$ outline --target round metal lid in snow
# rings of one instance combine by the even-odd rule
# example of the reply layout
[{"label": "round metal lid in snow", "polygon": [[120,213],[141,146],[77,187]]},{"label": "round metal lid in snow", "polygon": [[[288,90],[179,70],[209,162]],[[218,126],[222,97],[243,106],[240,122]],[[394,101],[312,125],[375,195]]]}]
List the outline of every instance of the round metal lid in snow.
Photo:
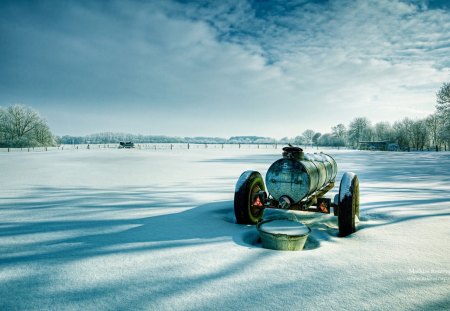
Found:
[{"label": "round metal lid in snow", "polygon": [[259,230],[267,233],[276,235],[281,234],[292,236],[301,236],[308,235],[311,231],[309,227],[299,222],[286,219],[278,219],[262,222],[258,228]]}]

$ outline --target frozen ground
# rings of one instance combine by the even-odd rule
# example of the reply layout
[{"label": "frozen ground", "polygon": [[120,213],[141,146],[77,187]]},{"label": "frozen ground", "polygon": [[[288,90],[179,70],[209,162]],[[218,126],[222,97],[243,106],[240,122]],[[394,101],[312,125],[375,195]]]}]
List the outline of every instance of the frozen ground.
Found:
[{"label": "frozen ground", "polygon": [[359,175],[361,192],[361,219],[358,232],[346,238],[338,238],[336,220],[333,216],[309,214],[303,217],[313,230],[303,252],[281,252],[262,249],[258,243],[255,227],[235,225],[232,202],[235,183],[241,172],[247,169],[256,169],[264,174],[271,163],[278,158],[280,150],[135,150],[92,149],[39,152],[0,152],[0,310],[66,310],[75,309],[98,310],[109,309],[126,310],[369,310],[450,310],[450,153],[401,153],[330,151],[339,165],[338,181],[344,171],[353,171]]}]

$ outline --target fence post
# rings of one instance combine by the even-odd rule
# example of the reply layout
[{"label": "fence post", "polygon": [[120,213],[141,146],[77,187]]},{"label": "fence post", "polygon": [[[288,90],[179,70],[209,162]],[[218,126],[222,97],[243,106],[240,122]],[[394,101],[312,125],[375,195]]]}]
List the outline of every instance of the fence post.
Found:
[{"label": "fence post", "polygon": [[47,151],[47,147],[45,147],[45,151]]},{"label": "fence post", "polygon": [[8,146],[8,152],[10,152],[10,148]]},{"label": "fence post", "polygon": [[224,144],[222,142],[222,149],[224,149]]},{"label": "fence post", "polygon": [[239,150],[241,148],[241,144],[239,142]]},{"label": "fence post", "polygon": [[187,149],[190,149],[190,144],[188,142],[187,147]]},{"label": "fence post", "polygon": [[30,150],[30,148],[28,148],[28,153]]}]

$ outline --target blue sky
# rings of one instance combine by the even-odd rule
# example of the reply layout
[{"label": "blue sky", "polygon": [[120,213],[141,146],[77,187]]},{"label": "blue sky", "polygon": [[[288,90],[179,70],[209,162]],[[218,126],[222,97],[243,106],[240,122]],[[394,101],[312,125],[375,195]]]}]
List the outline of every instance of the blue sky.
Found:
[{"label": "blue sky", "polygon": [[450,82],[450,11],[448,1],[349,1],[239,1],[0,1],[0,106],[21,103],[33,107],[46,117],[55,134],[84,134],[107,131],[184,136],[214,136],[253,135],[277,137],[296,136],[308,128],[327,133],[334,124],[347,123],[356,116],[366,116],[374,122],[399,120],[405,117],[420,118],[434,112],[436,92],[443,82]]}]

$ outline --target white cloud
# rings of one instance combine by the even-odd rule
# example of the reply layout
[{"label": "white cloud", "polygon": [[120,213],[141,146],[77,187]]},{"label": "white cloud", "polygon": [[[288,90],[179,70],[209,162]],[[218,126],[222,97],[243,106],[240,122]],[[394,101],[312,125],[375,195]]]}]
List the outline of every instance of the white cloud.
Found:
[{"label": "white cloud", "polygon": [[[5,10],[0,21],[0,30],[12,48],[10,52],[3,52],[1,62],[9,76],[0,76],[2,101],[17,100],[38,107],[60,134],[109,130],[178,135],[195,135],[228,136],[242,134],[273,136],[293,136],[310,127],[324,132],[337,123],[346,123],[356,116],[367,116],[374,121],[399,119],[405,116],[420,117],[434,110],[436,89],[449,78],[450,16],[445,10],[428,10],[425,5],[382,0],[376,1],[333,1],[323,4],[313,4],[306,2],[253,2],[237,1],[182,4],[174,2],[117,2],[106,4],[93,2],[61,4],[55,8],[45,3],[33,12],[23,9]],[[91,113],[104,113],[108,115],[95,123]],[[77,127],[76,119],[84,121],[84,129]],[[64,110],[72,112],[68,123],[69,116],[59,113]],[[123,119],[124,112],[134,117]],[[56,103],[65,109],[54,109]]]}]

